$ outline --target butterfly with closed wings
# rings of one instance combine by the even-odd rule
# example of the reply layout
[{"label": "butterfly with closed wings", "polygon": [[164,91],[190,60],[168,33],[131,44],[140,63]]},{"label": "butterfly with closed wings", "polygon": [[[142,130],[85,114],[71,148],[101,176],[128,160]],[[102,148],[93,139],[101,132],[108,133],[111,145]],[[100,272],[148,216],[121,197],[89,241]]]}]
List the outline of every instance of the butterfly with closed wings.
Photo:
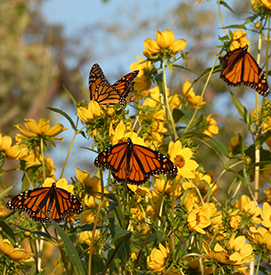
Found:
[{"label": "butterfly with closed wings", "polygon": [[133,184],[137,185],[145,183],[149,179],[151,175],[163,174],[172,175],[177,175],[177,168],[174,163],[162,154],[158,152],[141,145],[133,144],[130,138],[128,138],[127,141],[119,143],[106,149],[97,156],[94,162],[95,166],[108,169],[113,172],[112,174],[116,181],[123,183]]},{"label": "butterfly with closed wings", "polygon": [[236,49],[226,54],[222,59],[222,69],[220,77],[226,83],[231,86],[236,86],[245,85],[250,87],[256,90],[260,94],[265,97],[269,94],[269,90],[266,78],[262,70],[252,56],[247,52],[248,47],[247,45],[242,48]]},{"label": "butterfly with closed wings", "polygon": [[25,212],[35,221],[46,223],[50,223],[50,219],[42,212],[44,212],[55,221],[59,222],[63,221],[66,216],[73,214],[78,214],[82,213],[83,209],[82,205],[74,195],[67,191],[61,188],[57,188],[54,182],[51,187],[46,187],[38,188],[20,193],[19,195],[15,197],[8,201],[6,207],[11,210],[17,210]]},{"label": "butterfly with closed wings", "polygon": [[90,100],[95,100],[100,106],[104,108],[108,105],[112,107],[118,103],[120,108],[123,108],[126,102],[126,99],[131,91],[132,87],[132,83],[135,78],[139,72],[138,70],[133,72],[128,73],[115,83],[111,85],[106,78],[100,66],[97,63],[92,66],[89,76],[89,80]]}]

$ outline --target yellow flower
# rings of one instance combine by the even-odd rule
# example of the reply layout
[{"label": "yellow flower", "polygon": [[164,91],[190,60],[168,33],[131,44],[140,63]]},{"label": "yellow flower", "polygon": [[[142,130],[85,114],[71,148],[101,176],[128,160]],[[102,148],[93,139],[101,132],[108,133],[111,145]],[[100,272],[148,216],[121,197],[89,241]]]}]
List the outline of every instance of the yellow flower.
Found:
[{"label": "yellow flower", "polygon": [[186,47],[187,43],[184,39],[179,39],[175,41],[175,36],[173,32],[169,30],[165,30],[161,33],[158,29],[156,36],[156,41],[150,38],[146,39],[144,42],[145,49],[143,50],[143,54],[148,58],[159,53],[163,53],[163,50],[166,50],[169,55],[175,55]]},{"label": "yellow flower", "polygon": [[[99,199],[101,198],[101,181],[97,176],[93,176],[91,179],[88,171],[82,170],[82,171],[78,168],[77,167],[76,172],[77,177],[75,177],[76,180],[82,183],[87,187],[91,189],[91,195]],[[104,189],[104,193],[107,194],[110,192],[105,188]]]},{"label": "yellow flower", "polygon": [[137,208],[131,208],[130,211],[132,215],[130,219],[130,231],[135,231],[137,228],[137,232],[138,230],[140,234],[146,234],[148,230],[147,224],[143,222],[144,220],[144,215],[142,211]]},{"label": "yellow flower", "polygon": [[137,260],[137,254],[134,252],[132,252],[131,255],[131,259],[133,260]]},{"label": "yellow flower", "polygon": [[166,261],[169,256],[169,252],[170,252],[168,248],[163,246],[160,242],[159,245],[159,249],[155,248],[151,251],[151,253],[147,258],[147,265],[148,269],[159,274],[163,274],[163,271],[166,265]]},{"label": "yellow flower", "polygon": [[[40,181],[43,181],[43,170],[42,166],[41,155],[37,156],[32,152],[27,155],[21,158],[22,160],[26,161],[26,169],[33,166],[40,166],[39,169],[39,173]],[[55,176],[53,175],[56,170],[54,167],[54,165],[53,161],[50,157],[44,156],[45,160],[46,176],[46,177],[50,177],[55,178]]]},{"label": "yellow flower", "polygon": [[171,161],[173,161],[177,167],[178,169],[178,175],[179,175],[185,178],[193,178],[196,176],[195,175],[192,171],[196,169],[199,166],[197,162],[193,160],[191,160],[191,158],[193,154],[190,148],[182,148],[182,144],[180,141],[176,141],[175,143],[171,141],[169,144],[169,148],[168,151]]},{"label": "yellow flower", "polygon": [[3,138],[1,132],[0,134],[0,151],[5,153],[8,159],[18,159],[20,155],[21,150],[19,146],[17,145],[13,145],[12,147],[12,138],[9,136],[4,136]]},{"label": "yellow flower", "polygon": [[235,136],[231,138],[231,144],[228,148],[228,152],[232,152],[234,153],[236,152],[235,147],[236,149],[239,145],[239,137],[237,136]]},{"label": "yellow flower", "polygon": [[266,195],[266,203],[267,201],[270,205],[271,201],[271,187],[267,187],[264,191],[264,192]]},{"label": "yellow flower", "polygon": [[254,260],[254,258],[252,255],[253,249],[251,245],[250,244],[246,244],[246,239],[244,236],[240,236],[236,238],[235,239],[235,234],[233,234],[230,240],[225,243],[225,247],[230,248],[228,249],[232,252],[231,253],[224,249],[221,245],[217,243],[214,248],[214,250],[211,250],[208,244],[204,239],[203,242],[203,247],[205,251],[211,258],[216,260],[221,263],[233,266],[233,267],[238,269],[239,271],[244,273],[248,268],[245,264],[250,262]]},{"label": "yellow flower", "polygon": [[[201,172],[195,171],[195,178],[191,179],[191,182],[185,180],[182,184],[182,188],[185,190],[189,190],[185,200],[184,202],[184,206],[185,206],[187,210],[191,210],[193,206],[194,203],[200,204],[200,199],[198,195],[198,193],[195,187],[193,186],[196,186],[200,192],[201,196],[203,197],[208,194],[209,190],[211,190],[211,195],[213,195],[217,192],[218,188],[217,184],[212,183],[214,180],[210,174],[202,174]],[[208,190],[206,185],[207,183],[210,189],[209,188]]]},{"label": "yellow flower", "polygon": [[257,206],[256,205],[254,201],[251,201],[249,197],[245,195],[242,195],[240,199],[237,200],[235,206],[241,210],[244,214],[248,214],[251,222],[256,223],[254,224],[259,224],[261,223],[261,219],[257,217],[261,214],[261,208]]},{"label": "yellow flower", "polygon": [[33,261],[33,259],[29,259],[35,255],[32,253],[27,253],[24,249],[18,248],[14,248],[14,247],[10,242],[9,240],[5,239],[3,240],[2,236],[0,234],[0,253],[5,255],[15,262],[22,263]]},{"label": "yellow flower", "polygon": [[[169,195],[169,196],[173,196],[173,188],[172,183],[166,181],[158,177],[156,177],[155,182],[155,184],[153,188],[155,193],[158,195],[162,193],[164,189],[164,185],[167,184],[166,188],[165,189],[165,193]],[[175,198],[179,197],[181,194],[182,188],[181,184],[177,184],[176,186],[175,193]]]},{"label": "yellow flower", "polygon": [[249,228],[250,232],[248,231],[247,230],[246,234],[249,240],[254,243],[259,247],[263,245],[264,244],[268,254],[271,254],[271,234],[266,228],[262,227],[257,228],[251,227]]},{"label": "yellow flower", "polygon": [[270,177],[271,173],[271,164],[266,164],[268,165],[264,165],[260,170],[260,173],[259,184],[262,189],[264,185],[263,183],[263,180],[268,183],[271,183]]},{"label": "yellow flower", "polygon": [[[192,268],[192,270],[196,269],[194,273],[192,274],[200,274],[202,273],[201,271],[203,267],[204,272],[203,274],[207,275],[211,274],[215,271],[215,267],[207,267],[201,264],[200,263],[198,257],[197,259],[193,259],[193,257],[186,257],[185,260],[186,260],[190,263],[188,264],[189,272]],[[203,262],[207,262],[206,260]]]},{"label": "yellow flower", "polygon": [[114,115],[116,112],[114,108],[112,107],[110,107],[106,109],[106,115],[110,117],[114,116]]},{"label": "yellow flower", "polygon": [[137,202],[140,202],[142,198],[142,193],[144,193],[147,197],[152,198],[152,195],[149,189],[150,188],[138,186],[137,185],[127,184],[128,188],[133,192],[138,195],[138,199]]},{"label": "yellow flower", "polygon": [[237,210],[233,212],[230,217],[229,222],[230,227],[233,232],[237,230],[239,227],[239,225],[241,221],[242,220],[240,216],[236,215],[238,210]]},{"label": "yellow flower", "polygon": [[[218,134],[219,132],[218,124],[215,119],[211,118],[214,116],[218,116],[218,114],[213,114],[209,115],[206,119],[207,124],[207,128],[203,131],[203,133],[211,137],[213,137],[213,136]],[[209,138],[205,137],[203,138],[206,140],[210,140]]]},{"label": "yellow flower", "polygon": [[7,212],[5,207],[0,203],[0,217],[4,216],[5,214],[6,216],[6,212]]},{"label": "yellow flower", "polygon": [[134,90],[139,91],[148,90],[152,84],[150,74],[151,76],[151,72],[154,67],[151,63],[150,61],[145,61],[144,59],[137,56],[136,57],[139,61],[140,62],[135,62],[130,65],[130,69],[133,71],[139,70],[139,72],[137,76],[134,80],[134,87],[133,85]]},{"label": "yellow flower", "polygon": [[24,134],[18,134],[16,135],[16,139],[17,141],[21,141],[28,138],[39,136],[45,137],[49,137],[53,140],[63,140],[63,138],[56,138],[54,137],[58,135],[65,130],[69,129],[61,124],[57,124],[53,126],[50,129],[50,121],[47,119],[43,118],[39,120],[39,123],[32,119],[24,119],[24,123],[26,127],[26,128],[18,124],[14,126]]},{"label": "yellow flower", "polygon": [[195,205],[196,208],[192,209],[188,214],[187,219],[188,226],[191,231],[196,231],[202,234],[206,234],[206,232],[202,229],[208,227],[211,223],[211,219],[210,219],[216,211],[215,205],[212,203],[206,203],[206,204],[200,207],[199,207]]},{"label": "yellow flower", "polygon": [[[148,91],[148,92],[150,96],[151,97],[147,97],[143,103],[142,106],[147,106],[151,108],[159,108],[157,107],[161,106],[161,101],[163,101],[163,99],[162,94],[161,94],[158,86],[156,86]],[[168,88],[168,92],[169,94],[169,90]]]},{"label": "yellow flower", "polygon": [[87,224],[91,224],[95,221],[96,217],[96,209],[91,208],[91,209],[84,210],[83,212],[83,216],[81,222],[82,225]]},{"label": "yellow flower", "polygon": [[94,119],[94,118],[99,116],[102,115],[103,112],[101,107],[100,106],[95,100],[91,100],[88,105],[88,108],[82,107],[82,106],[77,108],[77,112],[78,116],[85,124],[90,124],[89,119]]},{"label": "yellow flower", "polygon": [[257,6],[263,6],[268,9],[271,9],[271,0],[251,0],[251,3],[254,7],[255,5],[256,10],[254,11],[257,11]]},{"label": "yellow flower", "polygon": [[271,0],[261,0],[262,5],[266,8],[269,9],[271,9]]},{"label": "yellow flower", "polygon": [[230,46],[230,50],[232,51],[236,49],[246,47],[244,46],[248,45],[248,50],[249,52],[250,42],[245,38],[247,35],[247,33],[245,31],[241,30],[235,30],[232,37],[232,41]]},{"label": "yellow flower", "polygon": [[271,229],[271,209],[270,205],[266,202],[264,202],[263,207],[263,211],[261,212],[261,216],[263,220],[262,223],[262,225],[269,229]]},{"label": "yellow flower", "polygon": [[193,90],[193,86],[191,89],[191,83],[190,83],[187,78],[184,84],[183,83],[182,91],[183,97],[184,95],[189,105],[194,106],[192,107],[196,108],[198,104],[199,104],[198,110],[199,109],[201,109],[206,102],[203,101],[203,97],[201,100],[201,96],[198,95],[196,96]]},{"label": "yellow flower", "polygon": [[[92,239],[92,231],[86,231],[79,233],[79,240],[80,242],[84,242],[88,247],[87,249],[87,253],[90,253],[90,247]],[[97,235],[98,237],[100,233],[100,230],[96,230],[95,232],[94,239],[95,240],[97,239]],[[92,254],[96,253],[97,248],[95,243],[94,241],[93,251],[92,249]]]},{"label": "yellow flower", "polygon": [[254,260],[254,258],[252,255],[253,249],[251,245],[246,243],[246,239],[245,236],[239,236],[235,238],[235,234],[233,234],[230,239],[231,240],[227,241],[225,245],[230,248],[233,253],[230,257],[230,260],[232,260],[236,261],[235,266],[237,265],[241,265],[245,263],[248,263]]},{"label": "yellow flower", "polygon": [[125,125],[122,119],[118,124],[115,130],[111,129],[110,136],[112,146],[113,145],[117,144],[119,140],[123,137],[126,130],[127,130]]},{"label": "yellow flower", "polygon": [[169,97],[169,104],[171,111],[175,108],[181,104],[181,101],[178,95],[177,94],[173,94],[175,95]]},{"label": "yellow flower", "polygon": [[69,192],[73,194],[74,194],[73,192],[74,186],[72,185],[68,185],[68,183],[66,179],[64,178],[62,178],[57,181],[56,180],[56,183],[54,179],[50,178],[46,178],[43,184],[41,185],[44,187],[51,187],[54,182],[55,182],[57,189],[58,188],[60,188],[64,189]]}]

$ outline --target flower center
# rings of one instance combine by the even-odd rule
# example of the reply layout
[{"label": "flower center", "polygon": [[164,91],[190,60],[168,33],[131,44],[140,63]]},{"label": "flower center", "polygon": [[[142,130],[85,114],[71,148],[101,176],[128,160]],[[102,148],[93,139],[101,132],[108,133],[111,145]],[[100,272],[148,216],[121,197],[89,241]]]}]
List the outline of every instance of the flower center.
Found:
[{"label": "flower center", "polygon": [[185,158],[183,156],[179,155],[178,155],[174,158],[174,162],[177,167],[182,168],[184,167],[185,163]]}]

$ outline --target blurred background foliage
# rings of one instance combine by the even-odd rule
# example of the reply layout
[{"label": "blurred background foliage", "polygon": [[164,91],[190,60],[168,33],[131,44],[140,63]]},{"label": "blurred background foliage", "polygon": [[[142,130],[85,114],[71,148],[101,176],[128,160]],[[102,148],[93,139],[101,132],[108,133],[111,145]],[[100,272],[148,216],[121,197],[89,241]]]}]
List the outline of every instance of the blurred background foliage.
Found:
[{"label": "blurred background foliage", "polygon": [[[182,86],[186,78],[191,82],[207,68],[212,66],[222,44],[217,37],[225,35],[218,17],[216,1],[205,2],[194,6],[192,1],[179,1],[173,9],[165,12],[163,17],[155,19],[155,12],[143,19],[136,13],[144,11],[144,2],[140,2],[143,6],[136,12],[123,6],[120,17],[115,9],[116,17],[114,24],[107,24],[106,17],[101,16],[101,22],[84,26],[73,35],[65,33],[65,25],[61,25],[47,22],[44,16],[42,7],[45,2],[34,0],[14,0],[12,1],[2,1],[0,5],[0,61],[0,126],[2,134],[14,136],[17,130],[12,125],[22,124],[24,118],[32,118],[38,121],[41,117],[48,117],[53,123],[60,122],[69,127],[66,120],[59,121],[59,116],[45,108],[55,105],[57,101],[62,110],[74,115],[76,111],[64,90],[63,85],[70,91],[76,100],[89,100],[86,71],[96,62],[107,60],[116,63],[120,61],[114,56],[116,48],[111,40],[118,40],[119,47],[116,51],[128,51],[132,41],[139,40],[142,46],[136,54],[142,58],[143,41],[149,37],[154,38],[157,29],[164,30],[166,24],[175,34],[176,38],[185,38],[189,44],[186,49],[189,53],[187,61],[188,68],[195,73],[176,68],[168,84],[171,94],[181,93]],[[226,145],[230,146],[230,138],[242,131],[243,138],[246,138],[245,124],[241,122],[238,114],[234,108],[231,99],[228,86],[219,79],[219,73],[215,73],[212,77],[204,98],[207,103],[201,111],[207,116],[212,113],[217,113],[221,116],[215,119],[219,122],[220,132],[216,137]],[[239,24],[250,12],[250,1],[229,1],[229,5],[237,12],[233,14],[223,8],[223,17],[225,25]],[[213,151],[202,144],[197,155],[197,161],[212,171],[216,179],[223,168]],[[75,149],[70,160],[71,169],[68,173],[68,177],[73,176],[77,166],[94,173],[93,161],[94,157]],[[254,108],[254,90],[243,87],[232,89],[235,94],[250,111]],[[128,66],[117,71],[104,70],[106,75],[112,82],[129,71],[129,63]],[[194,93],[200,94],[204,85],[203,80],[194,85]],[[127,24],[120,20],[122,14],[129,12],[125,15],[130,19],[131,25],[127,29]],[[72,134],[68,134],[62,146],[66,153]],[[258,38],[249,33],[249,39],[252,46]],[[91,147],[90,141],[81,141],[78,145]],[[52,157],[56,167],[64,160]],[[230,177],[227,173],[227,178],[220,179],[226,184],[230,182]],[[135,56],[128,60],[137,61]],[[103,5],[114,4],[109,1]]]}]

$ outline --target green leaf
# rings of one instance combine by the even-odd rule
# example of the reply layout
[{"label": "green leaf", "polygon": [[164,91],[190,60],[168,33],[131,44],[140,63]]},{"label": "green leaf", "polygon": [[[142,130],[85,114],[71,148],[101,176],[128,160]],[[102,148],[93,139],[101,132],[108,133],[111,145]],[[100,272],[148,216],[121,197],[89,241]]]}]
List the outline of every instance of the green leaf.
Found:
[{"label": "green leaf", "polygon": [[51,107],[47,107],[47,109],[51,109],[50,110],[60,114],[66,118],[70,123],[72,128],[76,131],[77,131],[77,129],[73,121],[70,116],[61,110],[56,108]]},{"label": "green leaf", "polygon": [[167,61],[167,67],[169,70],[172,75],[173,73],[173,68],[172,64],[168,59]]},{"label": "green leaf", "polygon": [[64,85],[64,89],[67,93],[73,102],[76,108],[77,103],[73,96],[72,95]]},{"label": "green leaf", "polygon": [[[200,80],[206,76],[208,76],[209,75],[211,70],[213,69],[211,68],[207,68],[198,78],[193,81],[192,85],[193,85]],[[214,67],[213,72],[214,73],[220,72],[222,68],[222,66],[220,65],[218,65]]]},{"label": "green leaf", "polygon": [[229,155],[228,149],[221,141],[216,139],[212,137],[210,137],[213,141],[220,149],[225,156],[228,157]]},{"label": "green leaf", "polygon": [[32,234],[40,236],[46,239],[46,241],[51,242],[49,243],[55,244],[55,243],[47,233],[40,231],[33,231],[26,228],[24,228],[15,224],[12,223],[12,225],[24,231],[26,231]]},{"label": "green leaf", "polygon": [[112,238],[112,242],[116,242],[117,240],[124,241],[130,238],[132,234],[133,233],[129,231],[122,228],[118,225],[116,223],[115,228],[115,235],[113,239]]},{"label": "green leaf", "polygon": [[182,110],[182,111],[190,120],[192,118],[193,114],[193,112],[191,111],[186,110]]},{"label": "green leaf", "polygon": [[11,189],[13,189],[13,187],[14,187],[18,184],[13,184],[13,185],[7,188],[3,191],[1,191],[0,196],[0,200],[2,198],[7,194],[8,194]]},{"label": "green leaf", "polygon": [[226,2],[222,1],[218,2],[221,3],[219,4],[225,7],[233,13],[236,14],[232,9],[231,7],[230,9],[230,7]]},{"label": "green leaf", "polygon": [[251,118],[250,115],[247,110],[241,103],[235,95],[231,92],[232,99],[233,103],[236,107],[236,108],[240,115],[242,120],[246,123],[247,126],[250,131],[252,130]]},{"label": "green leaf", "polygon": [[185,115],[183,111],[181,109],[175,108],[173,110],[173,118],[175,123],[176,123]]},{"label": "green leaf", "polygon": [[9,226],[9,225],[2,220],[0,220],[1,235],[5,238],[8,237],[8,238],[12,243],[15,242],[15,236],[13,231]]},{"label": "green leaf", "polygon": [[75,248],[71,240],[70,239],[58,224],[47,215],[46,216],[50,218],[51,222],[56,229],[60,237],[64,244],[64,249],[67,254],[68,254],[75,272],[78,275],[86,275],[87,273],[84,269],[84,268],[81,261],[76,249]]},{"label": "green leaf", "polygon": [[30,184],[31,182],[35,182],[35,180],[37,176],[37,172],[41,165],[34,165],[30,167],[25,171],[25,172],[22,179],[22,191],[26,191],[29,190]]},{"label": "green leaf", "polygon": [[93,254],[92,257],[92,268],[91,273],[94,274],[101,274],[101,273],[103,270],[105,266],[104,264],[101,256],[97,254]]},{"label": "green leaf", "polygon": [[[260,154],[261,162],[264,161],[265,161],[265,164],[271,163],[271,153],[269,151],[265,150],[261,147],[260,150]],[[251,158],[252,162],[252,164],[255,163],[255,146],[254,144],[250,146],[250,147],[245,150],[245,154]]]},{"label": "green leaf", "polygon": [[255,144],[260,146],[261,147],[264,142],[270,137],[271,137],[271,132],[270,130],[268,131],[257,138],[257,139],[255,143]]}]

